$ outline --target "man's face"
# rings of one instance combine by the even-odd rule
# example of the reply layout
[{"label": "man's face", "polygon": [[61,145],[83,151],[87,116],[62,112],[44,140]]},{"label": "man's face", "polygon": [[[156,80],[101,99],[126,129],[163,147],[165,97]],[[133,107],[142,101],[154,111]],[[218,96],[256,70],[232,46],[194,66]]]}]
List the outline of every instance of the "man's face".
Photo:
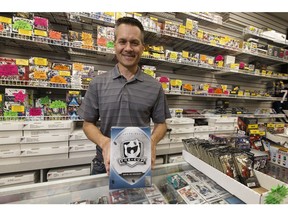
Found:
[{"label": "man's face", "polygon": [[115,50],[117,59],[119,63],[119,64],[126,68],[133,68],[137,66],[144,49],[144,46],[141,41],[141,32],[139,28],[135,26],[124,24],[122,24],[117,28],[116,33]]}]

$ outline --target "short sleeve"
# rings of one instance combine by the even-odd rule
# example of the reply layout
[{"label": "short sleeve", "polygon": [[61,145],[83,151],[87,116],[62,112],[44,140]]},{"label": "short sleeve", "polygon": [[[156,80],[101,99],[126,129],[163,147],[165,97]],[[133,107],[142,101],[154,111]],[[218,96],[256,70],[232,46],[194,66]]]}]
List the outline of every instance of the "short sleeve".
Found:
[{"label": "short sleeve", "polygon": [[152,111],[152,121],[155,123],[164,123],[167,118],[171,118],[171,116],[168,105],[166,96],[161,86],[159,89],[159,92],[156,103],[155,104]]}]

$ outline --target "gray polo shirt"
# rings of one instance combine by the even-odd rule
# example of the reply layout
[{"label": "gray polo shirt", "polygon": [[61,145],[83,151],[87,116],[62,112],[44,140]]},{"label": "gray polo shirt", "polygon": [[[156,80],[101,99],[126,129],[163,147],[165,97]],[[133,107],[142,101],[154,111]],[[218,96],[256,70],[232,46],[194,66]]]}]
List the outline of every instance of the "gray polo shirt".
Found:
[{"label": "gray polo shirt", "polygon": [[112,70],[108,72],[95,77],[91,82],[85,95],[84,100],[78,111],[79,115],[86,121],[96,123],[101,116],[101,123],[100,130],[105,136],[110,137],[110,130],[112,126],[126,127],[131,126],[145,127],[150,125],[150,118],[155,123],[164,123],[166,118],[171,118],[166,98],[160,83],[150,76],[144,73],[138,68],[138,71],[132,79],[128,81],[119,73],[117,64]]}]

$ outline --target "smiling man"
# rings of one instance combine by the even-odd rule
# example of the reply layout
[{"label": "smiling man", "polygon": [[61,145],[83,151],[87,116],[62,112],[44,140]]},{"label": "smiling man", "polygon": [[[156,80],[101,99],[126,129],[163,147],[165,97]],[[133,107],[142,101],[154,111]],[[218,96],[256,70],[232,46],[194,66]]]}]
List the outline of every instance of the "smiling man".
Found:
[{"label": "smiling man", "polygon": [[[156,156],[156,145],[164,136],[167,129],[165,119],[171,118],[165,95],[160,83],[150,76],[141,71],[138,65],[144,49],[144,29],[140,21],[134,18],[128,17],[124,17],[117,20],[115,28],[115,51],[118,62],[112,70],[108,72],[95,77],[91,82],[85,95],[84,100],[79,110],[79,114],[84,120],[83,129],[88,139],[97,144],[96,151],[96,155],[93,161],[93,165],[92,174],[109,173],[110,165],[110,131],[112,126],[125,127],[145,127],[150,126],[151,118],[154,123],[154,128],[151,135],[151,163],[153,168]],[[100,130],[96,127],[96,123],[101,117],[101,123]]]}]

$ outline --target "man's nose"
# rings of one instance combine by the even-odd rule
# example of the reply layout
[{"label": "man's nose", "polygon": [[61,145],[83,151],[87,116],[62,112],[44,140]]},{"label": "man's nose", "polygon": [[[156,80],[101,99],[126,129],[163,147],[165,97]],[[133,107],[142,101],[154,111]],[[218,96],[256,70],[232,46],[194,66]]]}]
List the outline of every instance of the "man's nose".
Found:
[{"label": "man's nose", "polygon": [[129,50],[127,51],[133,50],[131,45],[130,42],[127,42],[125,46],[125,50]]}]

